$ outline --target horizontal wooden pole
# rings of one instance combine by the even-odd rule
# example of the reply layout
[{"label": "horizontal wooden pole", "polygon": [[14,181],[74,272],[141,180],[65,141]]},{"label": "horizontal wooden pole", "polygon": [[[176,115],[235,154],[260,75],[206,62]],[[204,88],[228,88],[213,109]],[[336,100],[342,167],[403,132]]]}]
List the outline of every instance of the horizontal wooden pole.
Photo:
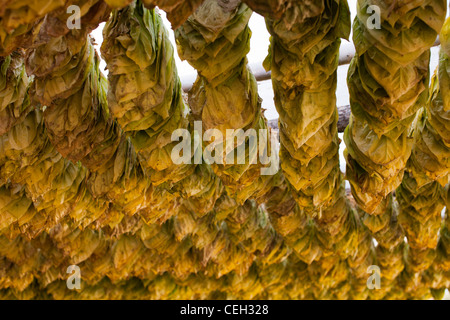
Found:
[{"label": "horizontal wooden pole", "polygon": [[[353,44],[349,42],[346,42],[341,45],[339,59],[339,66],[346,65],[350,63],[356,52]],[[249,63],[249,66],[257,81],[263,81],[271,79],[271,72],[264,69],[261,62],[257,63]],[[196,72],[182,77],[182,87],[185,92],[190,90],[196,78]],[[434,41],[433,47],[440,45],[439,37],[437,37],[435,43]]]},{"label": "horizontal wooden pole", "polygon": [[[352,43],[348,42],[341,46],[339,61],[339,66],[349,64],[351,60],[355,54],[355,50]],[[338,132],[343,132],[347,126],[350,118],[351,110],[349,105],[338,106],[339,119],[338,122]],[[269,80],[271,76],[271,73],[264,70],[261,63],[253,63],[249,64],[249,65],[257,81],[262,81]],[[182,84],[183,90],[186,92],[190,90],[194,81],[196,77],[196,73],[191,75],[189,75],[183,79]],[[278,130],[278,119],[268,120],[268,125],[273,129]],[[434,41],[433,47],[440,45],[439,37],[437,37],[435,43]]]}]

